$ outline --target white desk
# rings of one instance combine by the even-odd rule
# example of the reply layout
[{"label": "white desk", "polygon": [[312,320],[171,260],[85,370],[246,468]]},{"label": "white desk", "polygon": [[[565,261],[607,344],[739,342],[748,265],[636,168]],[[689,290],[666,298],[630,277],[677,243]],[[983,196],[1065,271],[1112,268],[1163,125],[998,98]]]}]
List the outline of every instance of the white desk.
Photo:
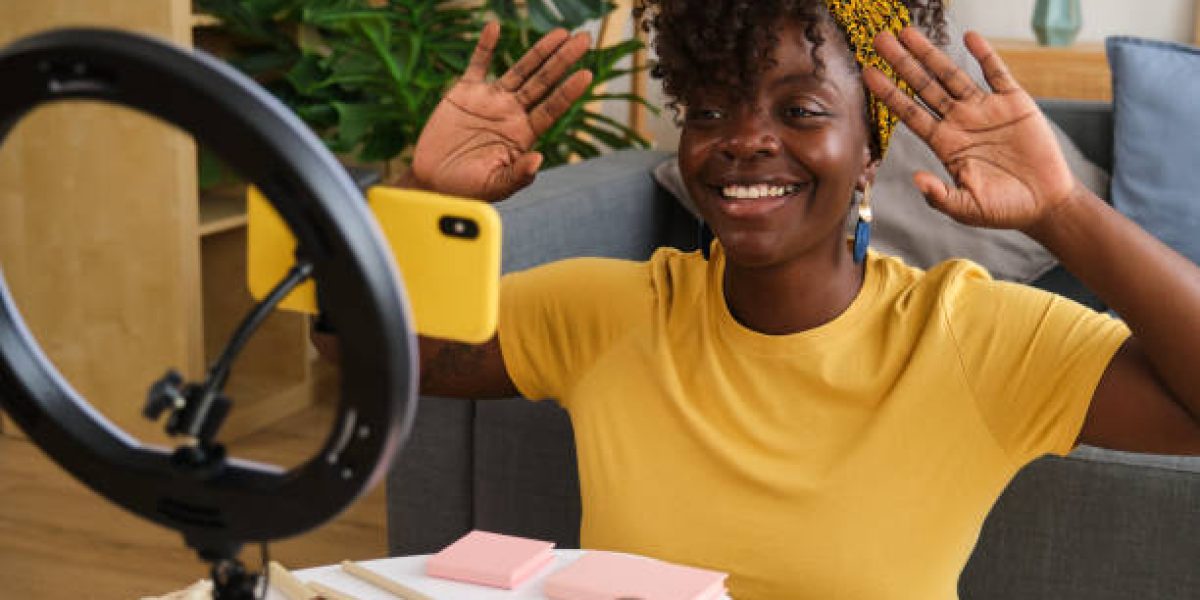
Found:
[{"label": "white desk", "polygon": [[[580,550],[554,550],[555,559],[536,576],[514,590],[492,588],[429,577],[424,574],[427,555],[391,558],[360,562],[359,564],[438,600],[544,600],[542,593],[543,582],[551,574],[577,560],[585,552]],[[361,600],[397,600],[397,597],[343,572],[339,564],[295,571],[294,575],[303,582],[317,581]],[[271,588],[267,600],[286,600],[286,596]]]}]

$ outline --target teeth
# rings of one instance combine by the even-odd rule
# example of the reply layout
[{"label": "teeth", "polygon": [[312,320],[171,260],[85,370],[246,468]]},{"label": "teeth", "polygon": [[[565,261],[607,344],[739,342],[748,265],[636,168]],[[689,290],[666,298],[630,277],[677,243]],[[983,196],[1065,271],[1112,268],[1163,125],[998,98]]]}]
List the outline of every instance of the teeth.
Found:
[{"label": "teeth", "polygon": [[773,186],[765,184],[758,184],[754,185],[733,185],[722,187],[722,193],[725,198],[744,199],[775,198],[794,193],[797,189],[795,185],[781,186]]}]

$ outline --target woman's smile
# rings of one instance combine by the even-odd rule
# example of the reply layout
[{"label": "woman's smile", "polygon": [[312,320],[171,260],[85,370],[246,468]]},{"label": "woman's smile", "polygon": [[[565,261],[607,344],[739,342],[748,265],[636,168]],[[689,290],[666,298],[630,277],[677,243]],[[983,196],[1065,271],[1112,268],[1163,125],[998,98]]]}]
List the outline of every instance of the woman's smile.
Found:
[{"label": "woman's smile", "polygon": [[736,219],[765,217],[770,215],[787,204],[801,199],[799,195],[808,189],[807,183],[783,183],[768,181],[764,182],[730,183],[709,188],[720,199],[715,203],[718,210],[728,217]]}]

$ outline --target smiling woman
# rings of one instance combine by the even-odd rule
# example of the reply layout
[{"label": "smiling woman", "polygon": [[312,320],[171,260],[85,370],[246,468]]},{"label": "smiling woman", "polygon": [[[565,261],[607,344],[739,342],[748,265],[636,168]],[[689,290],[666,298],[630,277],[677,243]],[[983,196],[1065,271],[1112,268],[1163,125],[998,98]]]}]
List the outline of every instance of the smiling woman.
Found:
[{"label": "smiling woman", "polygon": [[[1119,324],[1021,289],[994,284],[974,265],[952,262],[926,274],[874,253],[855,263],[842,229],[856,192],[866,194],[892,124],[865,89],[853,40],[870,45],[874,30],[852,36],[837,15],[876,9],[903,16],[900,3],[749,2],[699,3],[663,1],[647,9],[666,87],[684,109],[679,165],[690,193],[717,237],[710,258],[661,249],[646,264],[576,259],[506,278],[499,341],[507,374],[526,398],[554,397],[571,415],[578,455],[583,509],[582,546],[634,552],[730,572],[731,594],[740,598],[953,598],[959,574],[988,509],[1022,462],[1047,451],[1064,452],[1073,442],[1096,379],[1126,333]],[[1013,397],[991,375],[1016,372],[1034,388]],[[1046,361],[1022,364],[1031,349]],[[963,372],[947,378],[946,365],[963,365]],[[1025,323],[1000,335],[998,323]],[[1052,393],[1065,384],[1073,394]]]},{"label": "smiling woman", "polygon": [[[514,389],[528,399],[553,398],[570,416],[577,453],[583,547],[636,553],[730,573],[730,595],[739,598],[955,598],[958,579],[991,506],[1020,467],[1047,453],[1065,454],[1079,441],[1133,450],[1200,454],[1200,378],[1178,358],[1200,353],[1200,269],[1178,258],[1086,191],[1067,170],[1049,125],[981,37],[967,35],[967,46],[988,77],[987,89],[974,83],[907,21],[941,11],[941,3],[888,0],[661,0],[645,3],[641,13],[661,59],[656,71],[683,112],[680,163],[686,185],[716,234],[709,255],[661,247],[645,262],[590,258],[560,261],[503,277],[497,338],[474,348],[424,340],[424,394],[497,398]],[[1129,321],[1129,325],[1047,293],[991,279],[984,269],[966,260],[950,260],[925,272],[873,251],[856,258],[842,231],[848,216],[870,221],[865,199],[895,120],[896,115],[947,164],[953,185],[919,172],[913,181],[937,209],[966,224],[1017,229],[1043,244]],[[560,34],[540,44],[544,51],[492,84],[464,77],[475,93],[545,97],[541,103],[519,102],[484,119],[433,119],[417,145],[418,182],[493,182],[486,197],[507,198],[529,180],[511,175],[530,149],[515,138],[490,138],[506,124],[542,123],[579,84],[562,66],[575,46]],[[1137,277],[1152,293],[1114,284]],[[482,43],[472,69],[491,56]]]}]

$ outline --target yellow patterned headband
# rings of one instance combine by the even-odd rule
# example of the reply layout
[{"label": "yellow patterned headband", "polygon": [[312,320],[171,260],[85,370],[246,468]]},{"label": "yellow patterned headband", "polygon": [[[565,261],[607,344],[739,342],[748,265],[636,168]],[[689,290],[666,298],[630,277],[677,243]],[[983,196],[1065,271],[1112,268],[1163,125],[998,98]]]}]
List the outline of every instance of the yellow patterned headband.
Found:
[{"label": "yellow patterned headband", "polygon": [[[869,66],[877,68],[896,82],[903,91],[911,96],[913,92],[906,82],[901,81],[890,65],[876,53],[873,44],[875,36],[882,31],[897,33],[911,22],[910,14],[905,5],[898,0],[826,0],[829,11],[838,25],[845,33],[856,60],[862,68]],[[882,101],[872,95],[870,99],[870,118],[876,129],[881,156],[886,153],[890,138],[898,118]]]}]

